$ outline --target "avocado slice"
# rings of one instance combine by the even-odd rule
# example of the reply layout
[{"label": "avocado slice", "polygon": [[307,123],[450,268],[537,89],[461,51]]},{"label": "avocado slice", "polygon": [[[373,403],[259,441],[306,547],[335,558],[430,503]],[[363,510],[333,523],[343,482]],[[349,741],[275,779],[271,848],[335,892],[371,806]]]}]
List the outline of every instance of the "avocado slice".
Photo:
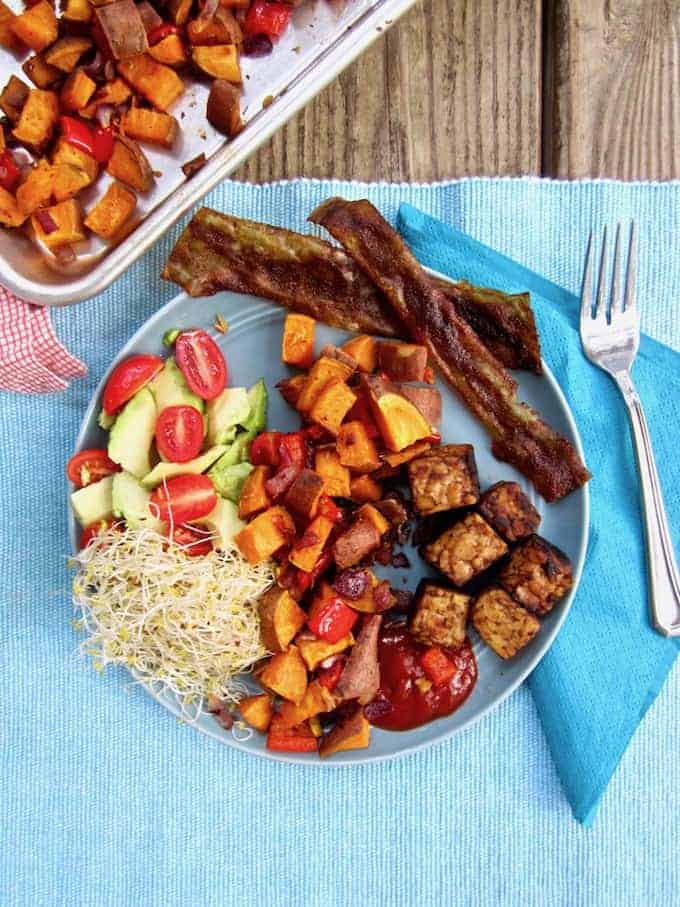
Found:
[{"label": "avocado slice", "polygon": [[233,547],[235,535],[246,525],[238,516],[237,506],[231,501],[219,497],[217,505],[209,515],[200,521],[202,525],[213,531],[216,536],[213,540],[213,546],[219,550]]},{"label": "avocado slice", "polygon": [[96,482],[74,491],[71,495],[71,502],[75,516],[83,528],[102,520],[109,518],[113,513],[113,501],[112,496],[113,476],[109,475]]},{"label": "avocado slice", "polygon": [[140,479],[151,471],[150,453],[156,427],[157,409],[154,397],[148,387],[143,387],[131,398],[117,417],[110,433],[108,449],[109,457],[126,471]]},{"label": "avocado slice", "polygon": [[181,371],[177,365],[174,357],[170,356],[165,361],[164,367],[154,378],[149,385],[151,391],[155,399],[159,414],[164,409],[170,406],[187,405],[195,407],[200,413],[204,413],[204,405],[202,400],[190,390]]},{"label": "avocado slice", "polygon": [[166,331],[163,336],[162,340],[163,344],[169,348],[173,347],[177,338],[182,330],[174,328]]},{"label": "avocado slice", "polygon": [[263,378],[250,387],[247,393],[250,406],[250,412],[246,420],[240,423],[245,430],[253,433],[252,437],[264,430],[266,423],[268,395],[266,385]]},{"label": "avocado slice", "polygon": [[209,444],[223,444],[235,439],[236,431],[236,426],[248,419],[251,410],[251,406],[246,389],[242,387],[230,387],[223,390],[217,398],[208,402],[207,407],[208,427],[207,440]]},{"label": "avocado slice", "polygon": [[190,461],[182,463],[166,462],[160,462],[142,478],[141,483],[145,488],[152,488],[158,485],[163,481],[178,475],[193,474],[199,474],[204,472],[224,454],[227,449],[224,445],[217,445]]},{"label": "avocado slice", "polygon": [[112,497],[114,516],[123,517],[130,528],[144,528],[161,533],[164,524],[152,515],[148,506],[151,493],[143,487],[136,477],[126,471],[117,473],[113,476]]},{"label": "avocado slice", "polygon": [[110,415],[102,408],[98,416],[97,420],[98,426],[107,431],[111,429],[114,424],[116,420],[115,415]]},{"label": "avocado slice", "polygon": [[249,462],[242,462],[224,467],[219,466],[219,462],[209,471],[209,476],[213,482],[216,490],[221,496],[235,503],[239,501],[244,483],[247,477],[254,467]]},{"label": "avocado slice", "polygon": [[235,439],[226,449],[226,451],[209,472],[208,474],[212,479],[214,470],[221,471],[228,467],[247,460],[249,452],[249,445],[257,433],[242,431],[237,434]]}]

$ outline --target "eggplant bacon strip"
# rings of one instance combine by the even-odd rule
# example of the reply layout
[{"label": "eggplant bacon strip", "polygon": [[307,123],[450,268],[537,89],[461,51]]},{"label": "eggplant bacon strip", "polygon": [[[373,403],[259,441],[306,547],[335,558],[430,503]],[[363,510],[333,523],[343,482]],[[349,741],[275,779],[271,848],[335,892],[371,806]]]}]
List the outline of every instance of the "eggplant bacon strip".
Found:
[{"label": "eggplant bacon strip", "polygon": [[[338,328],[392,337],[406,334],[390,304],[345,251],[318,238],[204,209],[196,213],[177,242],[165,266],[162,276],[180,285],[193,297],[208,296],[224,289],[267,298],[293,311],[305,314]],[[462,318],[472,326],[489,349],[507,368],[525,368],[540,374],[541,362],[537,332],[527,294],[510,295],[494,290],[478,288],[463,282],[456,284],[435,280]]]},{"label": "eggplant bacon strip", "polygon": [[472,329],[457,313],[453,305],[428,276],[397,234],[368,200],[350,202],[336,197],[324,203],[313,212],[309,219],[327,229],[382,291],[414,339],[427,346],[433,361],[475,417],[486,427],[492,438],[492,452],[498,459],[511,463],[528,478],[548,502],[558,500],[584,484],[591,477],[571,443],[542,421],[537,413],[516,398],[516,389],[506,370],[489,352]]}]

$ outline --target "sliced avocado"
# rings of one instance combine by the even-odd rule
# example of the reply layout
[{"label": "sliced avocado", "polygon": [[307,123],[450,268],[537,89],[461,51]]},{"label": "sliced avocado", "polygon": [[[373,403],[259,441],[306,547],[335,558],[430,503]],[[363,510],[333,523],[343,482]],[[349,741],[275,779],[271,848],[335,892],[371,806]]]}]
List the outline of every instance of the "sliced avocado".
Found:
[{"label": "sliced avocado", "polygon": [[264,429],[266,424],[268,395],[266,385],[264,379],[260,379],[247,392],[250,405],[250,412],[246,420],[240,423],[244,429],[253,433],[253,437]]},{"label": "sliced avocado", "polygon": [[158,485],[163,481],[178,475],[203,473],[217,460],[222,456],[227,449],[224,445],[216,445],[195,459],[184,463],[160,462],[142,478],[141,483],[145,488],[152,488]]},{"label": "sliced avocado", "polygon": [[217,492],[223,497],[235,503],[239,501],[244,483],[247,477],[253,468],[251,464],[247,462],[242,462],[233,465],[220,468],[218,463],[210,470],[209,475],[214,485]]},{"label": "sliced avocado", "polygon": [[130,528],[143,528],[159,532],[163,529],[163,523],[152,515],[148,506],[151,493],[130,473],[124,471],[115,474],[113,478],[112,495],[114,516],[122,516]]},{"label": "sliced avocado", "polygon": [[94,523],[107,518],[113,514],[113,502],[112,498],[113,476],[109,475],[96,482],[75,491],[71,494],[71,502],[75,516],[83,528]]},{"label": "sliced avocado", "polygon": [[222,470],[225,468],[244,461],[248,459],[249,449],[249,445],[257,433],[252,432],[240,431],[237,435],[234,441],[228,447],[223,455],[217,462],[213,468]]},{"label": "sliced avocado", "polygon": [[204,405],[202,400],[190,390],[181,371],[175,361],[174,357],[170,356],[166,359],[163,369],[157,374],[149,385],[151,391],[155,398],[159,413],[164,409],[170,406],[187,405],[195,407],[199,412],[204,413]]},{"label": "sliced avocado", "polygon": [[233,547],[235,536],[245,525],[238,515],[238,510],[234,502],[218,497],[218,503],[211,513],[199,522],[215,533],[213,544],[216,549],[221,550]]},{"label": "sliced avocado", "polygon": [[147,475],[151,469],[150,453],[156,427],[157,409],[154,397],[148,387],[144,387],[136,393],[125,406],[116,419],[110,433],[108,449],[109,457],[137,478]]},{"label": "sliced avocado", "polygon": [[97,423],[102,429],[107,431],[111,429],[114,424],[116,420],[116,416],[107,414],[103,407],[98,416]]},{"label": "sliced avocado", "polygon": [[251,406],[246,388],[240,387],[230,387],[223,390],[217,398],[208,402],[207,406],[208,426],[207,440],[209,444],[223,444],[235,437],[235,427],[248,419],[251,410]]},{"label": "sliced avocado", "polygon": [[168,329],[164,334],[162,340],[163,344],[167,347],[172,348],[174,345],[177,338],[182,331],[179,329]]}]

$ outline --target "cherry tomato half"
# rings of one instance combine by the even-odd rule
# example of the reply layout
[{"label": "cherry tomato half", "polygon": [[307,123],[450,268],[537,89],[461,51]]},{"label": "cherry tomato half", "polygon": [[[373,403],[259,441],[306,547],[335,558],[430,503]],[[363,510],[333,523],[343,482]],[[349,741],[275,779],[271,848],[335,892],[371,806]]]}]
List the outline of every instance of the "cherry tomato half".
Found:
[{"label": "cherry tomato half", "polygon": [[212,549],[212,543],[210,539],[186,526],[175,526],[172,536],[173,542],[183,548],[186,555],[191,556],[203,556],[209,554]]},{"label": "cherry tomato half", "polygon": [[81,488],[100,480],[105,477],[121,470],[120,466],[111,460],[105,449],[87,449],[77,453],[69,459],[66,469],[67,477],[76,487]]},{"label": "cherry tomato half", "polygon": [[93,539],[97,537],[101,533],[110,529],[113,524],[110,520],[101,520],[86,527],[81,534],[80,539],[79,546],[81,550],[87,547]]},{"label": "cherry tomato half", "polygon": [[152,493],[149,504],[152,514],[164,522],[172,522],[175,526],[207,516],[216,506],[217,498],[212,482],[207,476],[188,474],[173,477],[156,488]]},{"label": "cherry tomato half", "polygon": [[190,461],[198,455],[202,445],[204,429],[203,417],[196,408],[188,405],[180,405],[164,408],[160,414],[156,423],[155,436],[157,446],[160,453],[165,459],[173,462],[182,463]]},{"label": "cherry tomato half", "polygon": [[103,396],[103,408],[108,415],[113,415],[163,368],[163,360],[153,355],[138,354],[130,357],[122,362],[115,368],[107,382]]},{"label": "cherry tomato half", "polygon": [[175,344],[175,353],[177,362],[191,390],[202,399],[209,400],[216,398],[226,386],[228,375],[226,363],[218,346],[204,330],[195,329],[180,333]]}]

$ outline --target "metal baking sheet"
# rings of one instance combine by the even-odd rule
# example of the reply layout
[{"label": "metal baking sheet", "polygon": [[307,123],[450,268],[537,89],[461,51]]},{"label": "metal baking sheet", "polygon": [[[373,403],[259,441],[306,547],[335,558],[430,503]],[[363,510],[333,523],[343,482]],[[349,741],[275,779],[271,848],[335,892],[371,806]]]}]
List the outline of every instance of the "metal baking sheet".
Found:
[{"label": "metal baking sheet", "polygon": [[[171,152],[143,147],[157,176],[155,189],[138,199],[137,224],[124,240],[114,247],[93,236],[75,246],[76,261],[64,268],[53,255],[19,232],[0,229],[0,281],[16,294],[42,305],[68,305],[91,297],[106,288],[196,202],[237,167],[392,24],[416,0],[314,0],[293,10],[292,23],[269,57],[242,59],[243,86],[242,111],[245,128],[237,138],[228,142],[207,123],[205,109],[209,86],[183,75],[187,90],[171,112],[180,120],[180,137]],[[0,74],[3,85],[12,73],[28,81],[21,70],[21,61],[0,47]],[[77,196],[87,211],[109,184],[105,173],[96,184]],[[180,166],[203,152],[209,162],[189,180],[185,179]],[[11,0],[8,5],[19,11],[21,3]]]}]

